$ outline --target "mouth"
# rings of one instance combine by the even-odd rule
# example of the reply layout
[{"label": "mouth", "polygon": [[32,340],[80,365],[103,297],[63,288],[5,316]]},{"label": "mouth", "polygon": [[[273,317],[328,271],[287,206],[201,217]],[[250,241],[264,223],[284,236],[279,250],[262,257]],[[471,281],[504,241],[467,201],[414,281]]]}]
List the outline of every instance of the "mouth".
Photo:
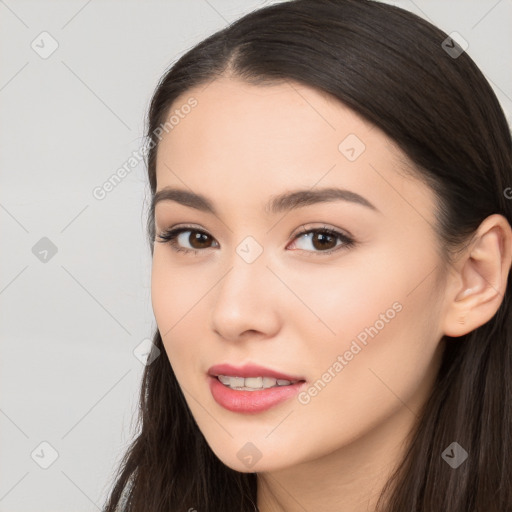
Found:
[{"label": "mouth", "polygon": [[287,386],[304,381],[296,380],[291,381],[286,379],[279,379],[271,377],[264,377],[260,376],[256,377],[244,377],[221,375],[217,375],[216,378],[224,385],[235,390],[254,391],[273,388],[283,386]]},{"label": "mouth", "polygon": [[209,368],[208,374],[213,377],[221,376],[226,377],[253,378],[271,378],[276,380],[285,380],[291,382],[295,382],[305,380],[303,376],[294,376],[275,370],[251,363],[240,366],[235,366],[226,363],[215,365]]},{"label": "mouth", "polygon": [[215,401],[224,408],[233,412],[244,413],[255,413],[262,412],[290,398],[299,392],[306,382],[305,378],[293,376],[256,365],[246,365],[242,367],[236,367],[229,365],[216,365],[208,370],[210,391]]}]

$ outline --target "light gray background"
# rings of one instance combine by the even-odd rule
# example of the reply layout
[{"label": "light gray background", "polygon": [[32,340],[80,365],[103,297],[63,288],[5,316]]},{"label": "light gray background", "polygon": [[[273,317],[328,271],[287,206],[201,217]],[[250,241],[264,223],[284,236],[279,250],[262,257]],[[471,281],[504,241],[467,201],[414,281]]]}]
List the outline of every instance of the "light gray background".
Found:
[{"label": "light gray background", "polygon": [[[131,439],[143,366],[132,352],[155,329],[150,297],[150,253],[144,232],[149,194],[143,162],[102,200],[95,199],[91,191],[101,185],[141,147],[144,117],[154,86],[170,63],[203,38],[265,2],[235,0],[147,1],[44,1],[0,0],[0,153],[1,163],[0,216],[2,239],[0,284],[1,334],[0,380],[0,512],[99,511],[110,485],[113,470]],[[390,2],[423,16],[447,32],[458,31],[469,43],[468,51],[490,81],[510,121],[512,109],[511,32],[512,0],[440,1],[405,0]],[[53,54],[44,60],[30,46],[43,30],[49,32],[59,45]],[[31,250],[42,237],[48,237],[59,251],[44,264]],[[47,470],[35,463],[51,459],[51,449],[39,443],[46,441],[58,452],[58,457]]]}]

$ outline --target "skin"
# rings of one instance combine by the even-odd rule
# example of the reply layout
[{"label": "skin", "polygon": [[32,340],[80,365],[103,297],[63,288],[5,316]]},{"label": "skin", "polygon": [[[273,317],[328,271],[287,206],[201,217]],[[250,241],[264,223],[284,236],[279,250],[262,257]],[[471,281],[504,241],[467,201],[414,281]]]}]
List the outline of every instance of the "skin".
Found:
[{"label": "skin", "polygon": [[[332,98],[309,87],[290,82],[267,86],[250,85],[224,75],[208,85],[189,90],[172,104],[172,111],[193,96],[199,103],[160,141],[157,157],[157,191],[172,186],[206,195],[219,213],[215,216],[172,201],[158,202],[155,211],[156,234],[187,223],[211,235],[201,246],[182,233],[178,246],[199,249],[198,255],[175,252],[169,243],[155,243],[152,273],[152,305],[165,350],[196,422],[214,452],[224,464],[239,472],[258,472],[258,506],[261,512],[314,510],[355,512],[372,511],[379,493],[404,451],[406,437],[418,420],[421,408],[432,389],[444,346],[443,334],[459,337],[491,319],[500,305],[510,267],[512,238],[510,227],[502,216],[494,215],[484,220],[471,243],[452,266],[444,262],[434,230],[436,200],[430,188],[403,170],[406,159],[384,133]],[[357,335],[376,322],[396,302],[402,307],[360,351],[306,405],[293,398],[259,414],[242,414],[225,410],[213,400],[205,376],[211,365],[225,362],[240,365],[251,362],[305,378],[310,387],[349,349]],[[263,206],[272,196],[298,188],[317,189],[330,186],[347,189],[366,197],[378,210],[347,201],[322,202],[272,216]],[[293,239],[305,223],[308,229],[330,227],[352,235],[356,245],[344,248],[342,240],[336,239],[327,247],[339,249],[327,256],[313,240],[314,232],[303,240]],[[355,161],[349,161],[337,147],[348,134],[355,134],[367,146]],[[238,245],[250,234],[264,250],[253,263],[248,263],[235,252]],[[236,455],[247,442],[252,442],[263,455],[251,469]]]}]

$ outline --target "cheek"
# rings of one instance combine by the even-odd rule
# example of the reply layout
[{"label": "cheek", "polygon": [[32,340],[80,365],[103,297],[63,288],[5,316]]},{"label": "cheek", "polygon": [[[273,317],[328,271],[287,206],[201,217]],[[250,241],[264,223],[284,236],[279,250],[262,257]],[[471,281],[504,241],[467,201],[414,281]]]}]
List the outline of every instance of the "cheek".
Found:
[{"label": "cheek", "polygon": [[179,317],[184,315],[183,307],[185,300],[184,295],[189,294],[190,287],[185,287],[179,271],[171,265],[168,257],[166,257],[167,248],[155,248],[153,258],[151,278],[151,294],[152,306],[156,322],[162,338],[163,343],[168,355],[171,353],[168,349],[170,341],[174,336],[176,331],[179,327]]},{"label": "cheek", "polygon": [[[309,291],[306,301],[336,334],[335,336],[326,329],[319,331],[303,322],[297,330],[304,339],[310,340],[306,354],[302,356],[308,363],[313,381],[300,402],[309,412],[304,411],[315,423],[322,422],[327,414],[353,432],[356,427],[362,429],[380,421],[405,404],[416,412],[428,390],[439,364],[439,332],[440,297],[435,285],[436,274],[431,271],[436,266],[434,254],[429,258],[425,252],[425,259],[404,262],[404,254],[366,260],[366,264],[357,271],[355,266],[350,266],[351,272],[341,271],[332,278],[329,284],[318,276],[309,276],[318,287],[315,292]],[[387,261],[386,267],[379,265],[379,261]]]},{"label": "cheek", "polygon": [[429,362],[423,358],[435,349],[439,298],[439,292],[435,287],[437,256],[433,249],[411,238],[405,241],[399,239],[397,243],[373,244],[372,249],[355,251],[331,265],[312,266],[305,279],[293,278],[293,289],[314,314],[314,316],[300,306],[301,314],[295,313],[295,337],[308,343],[309,361],[314,361],[314,373],[321,376],[336,360],[337,356],[351,350],[347,355],[349,363],[343,373],[351,374],[361,367],[361,380],[378,381],[368,368],[372,365],[385,368],[390,377],[394,377],[399,368],[401,375],[410,371],[410,364],[418,364],[417,360]]},{"label": "cheek", "polygon": [[177,322],[197,303],[207,290],[199,273],[194,268],[176,264],[176,258],[170,254],[171,249],[164,246],[154,250],[151,278],[151,296],[153,309],[157,323],[161,331],[162,335],[172,329]]},{"label": "cheek", "polygon": [[208,292],[218,279],[210,274],[206,274],[199,269],[200,265],[189,265],[177,264],[175,256],[170,255],[168,247],[160,247],[154,250],[151,278],[151,298],[154,315],[167,354],[177,376],[180,370],[197,366],[197,355],[202,342],[204,342],[206,329],[208,327],[206,315],[209,296]]},{"label": "cheek", "polygon": [[156,321],[161,334],[165,342],[164,334],[174,325],[173,318],[176,311],[177,297],[179,293],[179,284],[175,282],[177,274],[170,268],[164,257],[164,250],[155,247],[153,257],[151,277],[151,296],[152,306]]},{"label": "cheek", "polygon": [[[295,339],[310,343],[316,347],[332,351],[333,347],[343,349],[344,343],[378,321],[379,331],[385,325],[380,318],[381,313],[386,316],[385,320],[394,319],[407,294],[411,280],[403,270],[403,266],[397,262],[395,270],[388,266],[384,269],[383,261],[389,261],[389,256],[378,254],[376,250],[374,254],[355,254],[336,264],[328,265],[309,266],[306,273],[302,267],[294,271],[280,269],[279,273],[292,290],[299,301],[289,294],[288,300],[293,306],[283,310],[296,325]],[[287,328],[295,328],[287,321]],[[282,318],[285,323],[288,318]]]}]

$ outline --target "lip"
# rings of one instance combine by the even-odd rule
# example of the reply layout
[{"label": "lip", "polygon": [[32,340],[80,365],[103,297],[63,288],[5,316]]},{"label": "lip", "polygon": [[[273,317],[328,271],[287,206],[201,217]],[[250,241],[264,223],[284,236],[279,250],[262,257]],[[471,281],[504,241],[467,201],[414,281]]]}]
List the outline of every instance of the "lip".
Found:
[{"label": "lip", "polygon": [[292,381],[296,381],[305,380],[304,377],[298,376],[293,376],[258,365],[250,363],[242,366],[237,367],[229,364],[221,364],[210,367],[208,371],[208,375],[215,377],[222,375],[236,377],[268,377]]},{"label": "lip", "polygon": [[[218,404],[229,411],[246,414],[263,412],[295,396],[307,384],[302,376],[293,376],[254,364],[248,364],[238,367],[228,364],[219,364],[211,367],[208,371],[208,382],[211,394]],[[292,381],[299,381],[290,385],[274,387],[255,391],[237,390],[232,389],[220,382],[216,376],[223,375],[235,377],[268,377]]]},{"label": "lip", "polygon": [[233,412],[251,414],[263,412],[291,398],[307,385],[305,381],[296,382],[295,384],[284,386],[280,386],[254,391],[235,390],[228,387],[221,383],[216,376],[208,376],[208,382],[211,393],[214,399],[219,405],[228,410]]}]

